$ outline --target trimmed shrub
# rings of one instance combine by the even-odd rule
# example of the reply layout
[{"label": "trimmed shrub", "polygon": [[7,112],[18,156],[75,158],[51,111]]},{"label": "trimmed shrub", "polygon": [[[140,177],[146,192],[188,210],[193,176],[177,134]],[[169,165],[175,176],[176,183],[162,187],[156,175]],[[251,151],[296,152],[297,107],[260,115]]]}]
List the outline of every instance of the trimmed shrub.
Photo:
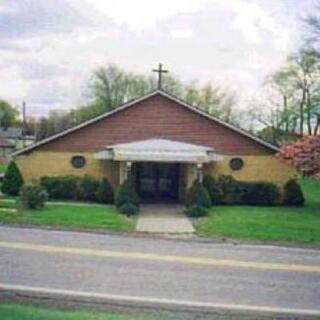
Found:
[{"label": "trimmed shrub", "polygon": [[196,205],[192,205],[186,209],[186,212],[187,216],[195,218],[197,218],[205,216],[207,213],[207,209],[201,206]]},{"label": "trimmed shrub", "polygon": [[81,177],[72,176],[71,174],[66,176],[50,177],[41,177],[40,183],[46,190],[50,198],[56,199],[76,200],[79,192],[78,189]]},{"label": "trimmed shrub", "polygon": [[96,197],[99,203],[112,204],[114,201],[114,192],[112,187],[107,178],[103,178],[99,183],[99,185],[97,191]]},{"label": "trimmed shrub", "polygon": [[274,183],[260,182],[238,182],[238,191],[240,195],[240,204],[253,205],[270,206],[274,205],[278,202],[280,195],[278,187]]},{"label": "trimmed shrub", "polygon": [[139,198],[132,183],[130,179],[126,179],[120,186],[117,192],[115,200],[115,204],[117,208],[121,207],[125,204],[131,204],[139,208]]},{"label": "trimmed shrub", "polygon": [[187,197],[187,204],[186,202],[187,207],[196,206],[205,207],[203,208],[208,208],[212,205],[211,200],[209,194],[207,190],[199,180],[195,180],[191,188],[189,189]]},{"label": "trimmed shrub", "polygon": [[285,193],[284,194],[284,204],[288,205],[289,206],[303,206],[305,201],[303,193],[300,186],[296,181],[297,180],[292,179],[287,182],[284,188]]},{"label": "trimmed shrub", "polygon": [[96,179],[88,175],[85,175],[84,177],[79,180],[78,191],[77,198],[78,200],[87,201],[97,201],[97,193],[99,186],[99,181]]},{"label": "trimmed shrub", "polygon": [[222,175],[218,177],[217,184],[220,191],[220,202],[218,203],[227,204],[236,204],[241,203],[240,198],[239,189],[239,185],[238,185],[236,180],[230,175]]},{"label": "trimmed shrub", "polygon": [[248,182],[235,180],[232,176],[222,175],[216,181],[213,177],[205,176],[203,184],[207,189],[213,204],[224,204],[261,205],[266,206],[275,205],[278,201],[280,196],[279,189],[275,184],[267,182]]},{"label": "trimmed shrub", "polygon": [[18,204],[24,208],[27,209],[40,209],[44,207],[45,203],[48,199],[48,195],[45,189],[39,184],[34,183],[32,184],[28,184],[23,186],[20,191],[20,195],[18,200]]},{"label": "trimmed shrub", "polygon": [[207,190],[209,194],[212,204],[218,204],[222,202],[222,191],[218,183],[215,179],[215,178],[209,175],[205,175],[203,179],[203,185]]},{"label": "trimmed shrub", "polygon": [[1,191],[6,194],[12,196],[17,196],[19,193],[20,189],[24,183],[24,181],[20,171],[18,167],[14,161],[11,161],[6,171],[1,188]]},{"label": "trimmed shrub", "polygon": [[136,215],[137,214],[139,210],[138,207],[131,203],[126,203],[121,206],[120,207],[119,209],[120,213],[124,214],[128,216]]}]

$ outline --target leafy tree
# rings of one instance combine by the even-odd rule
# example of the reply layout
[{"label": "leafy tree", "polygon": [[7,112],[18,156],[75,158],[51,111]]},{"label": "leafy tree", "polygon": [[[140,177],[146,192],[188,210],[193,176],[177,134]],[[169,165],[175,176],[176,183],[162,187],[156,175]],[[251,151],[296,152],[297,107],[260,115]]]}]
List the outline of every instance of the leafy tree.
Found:
[{"label": "leafy tree", "polygon": [[296,141],[299,137],[300,136],[293,131],[289,131],[277,128],[270,126],[268,126],[264,128],[257,132],[257,136],[266,141],[271,143],[275,145],[281,145],[289,141]]},{"label": "leafy tree", "polygon": [[17,196],[19,193],[20,189],[24,182],[23,178],[19,169],[14,161],[11,161],[6,171],[1,187],[1,191],[6,194],[12,196]]},{"label": "leafy tree", "polygon": [[[296,87],[296,91],[298,95],[299,130],[300,135],[303,136],[305,126],[305,119],[309,135],[317,134],[317,131],[313,132],[312,127],[312,116],[315,115],[318,120],[318,113],[316,109],[318,105],[313,103],[313,97],[319,95],[319,80],[320,62],[319,55],[314,50],[306,48],[308,49],[302,49],[298,54],[294,55],[289,59],[292,69],[292,77]],[[316,128],[320,125],[317,123],[315,127]]]},{"label": "leafy tree", "polygon": [[[98,68],[94,73],[92,79],[87,89],[87,96],[91,102],[87,105],[73,111],[73,115],[77,118],[76,122],[80,122],[107,111],[115,108],[129,100],[143,95],[156,89],[157,83],[155,77],[147,77],[125,71],[114,65]],[[236,96],[233,92],[207,84],[203,86],[199,86],[195,80],[187,84],[183,84],[174,76],[167,75],[163,80],[162,89],[167,92],[180,98],[191,104],[227,121],[236,121],[237,118],[234,114],[233,107],[236,101]]]},{"label": "leafy tree", "polygon": [[92,80],[88,88],[87,96],[92,102],[92,104],[96,106],[100,113],[113,109],[127,101],[151,91],[151,84],[149,80],[142,76],[126,72],[115,65],[110,65],[106,67],[101,67],[94,71]]},{"label": "leafy tree", "polygon": [[[103,113],[118,107],[128,101],[148,93],[157,88],[157,82],[155,76],[146,76],[126,71],[112,64],[105,67],[101,67],[94,71],[91,79],[87,86],[84,94],[87,99],[87,103],[68,112],[51,111],[47,118],[41,118],[37,126],[37,139],[40,140],[73,126],[93,118]],[[162,90],[171,94],[223,120],[235,123],[239,122],[240,117],[233,108],[236,102],[236,97],[234,93],[229,90],[208,84],[200,87],[195,81],[185,84],[174,76],[166,75],[163,79]]]},{"label": "leafy tree", "polygon": [[315,50],[320,53],[320,0],[315,0],[314,3],[315,4],[313,12],[307,16],[304,20],[304,21],[306,28],[305,41],[305,45],[310,46]]},{"label": "leafy tree", "polygon": [[294,139],[297,133],[301,136],[305,134],[312,135],[318,134],[320,123],[320,110],[319,106],[320,98],[320,83],[319,79],[320,73],[320,57],[314,49],[306,48],[302,48],[299,52],[289,57],[283,66],[269,77],[266,82],[269,98],[268,100],[264,101],[264,112],[261,112],[258,117],[259,121],[267,127],[269,131],[261,133],[261,136],[267,134],[268,140],[276,144],[280,144],[293,138]]},{"label": "leafy tree", "polygon": [[42,117],[35,126],[36,127],[35,131],[37,140],[41,140],[55,134],[60,132],[73,126],[75,123],[71,112],[54,110],[50,110],[48,117]]},{"label": "leafy tree", "polygon": [[236,96],[234,92],[223,89],[222,88],[213,86],[209,83],[203,86],[198,86],[196,82],[192,82],[185,86],[181,98],[188,103],[201,109],[212,115],[217,117],[225,121],[233,123],[237,123],[239,118],[235,112],[233,108],[236,103]]},{"label": "leafy tree", "polygon": [[279,155],[283,159],[293,165],[305,175],[310,176],[320,173],[320,135],[316,136],[307,136],[295,142],[288,143],[282,146]]},{"label": "leafy tree", "polygon": [[3,100],[0,100],[0,127],[2,127],[6,128],[12,125],[16,122],[18,114],[18,111],[14,108],[7,102]]}]

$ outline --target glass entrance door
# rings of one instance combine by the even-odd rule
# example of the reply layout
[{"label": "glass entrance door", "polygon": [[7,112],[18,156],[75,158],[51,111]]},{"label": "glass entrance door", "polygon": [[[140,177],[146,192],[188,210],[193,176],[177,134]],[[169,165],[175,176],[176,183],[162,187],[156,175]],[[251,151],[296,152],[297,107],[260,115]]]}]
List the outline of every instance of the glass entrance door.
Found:
[{"label": "glass entrance door", "polygon": [[145,201],[178,200],[178,190],[179,168],[179,164],[159,163],[136,163],[136,180],[137,190],[141,199]]}]

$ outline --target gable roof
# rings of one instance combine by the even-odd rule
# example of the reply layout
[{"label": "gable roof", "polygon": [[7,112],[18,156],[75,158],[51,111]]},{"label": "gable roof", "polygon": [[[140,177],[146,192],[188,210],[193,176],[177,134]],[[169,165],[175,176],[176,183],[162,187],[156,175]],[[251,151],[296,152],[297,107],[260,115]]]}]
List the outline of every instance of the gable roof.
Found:
[{"label": "gable roof", "polygon": [[147,94],[143,96],[132,100],[110,111],[104,113],[94,118],[84,122],[76,126],[53,135],[47,138],[35,143],[28,146],[13,153],[13,157],[32,150],[40,146],[50,142],[82,128],[86,126],[96,122],[128,108],[138,103],[148,99],[156,95],[160,95],[194,112],[199,114],[236,132],[254,141],[275,152],[279,151],[278,147],[261,139],[250,133],[236,126],[226,122],[202,110],[197,107],[193,106],[178,98],[162,90],[158,89]]}]

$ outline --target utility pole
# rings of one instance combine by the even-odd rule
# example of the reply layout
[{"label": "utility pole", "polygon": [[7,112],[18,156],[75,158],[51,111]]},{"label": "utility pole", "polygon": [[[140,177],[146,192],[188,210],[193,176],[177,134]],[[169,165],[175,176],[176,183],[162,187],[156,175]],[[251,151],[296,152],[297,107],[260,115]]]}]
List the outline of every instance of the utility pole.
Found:
[{"label": "utility pole", "polygon": [[26,147],[25,132],[26,134],[26,104],[24,100],[22,103],[22,142],[23,148]]}]

